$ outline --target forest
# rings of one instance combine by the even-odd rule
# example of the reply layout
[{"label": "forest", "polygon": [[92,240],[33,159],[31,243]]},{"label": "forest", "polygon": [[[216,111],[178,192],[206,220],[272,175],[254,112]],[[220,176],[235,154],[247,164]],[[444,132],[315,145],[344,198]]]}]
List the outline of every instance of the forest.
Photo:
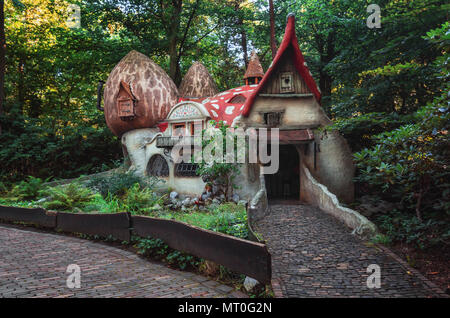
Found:
[{"label": "forest", "polygon": [[[104,171],[120,165],[123,156],[120,141],[107,128],[103,113],[97,110],[97,82],[106,80],[113,67],[131,50],[136,50],[148,56],[163,68],[178,85],[193,61],[200,61],[209,69],[220,91],[242,85],[242,78],[252,50],[257,51],[263,67],[267,71],[283,35],[287,14],[294,13],[296,17],[296,31],[300,47],[323,96],[321,105],[335,124],[327,129],[337,129],[347,140],[353,153],[356,167],[356,201],[353,207],[362,209],[370,203],[382,202],[385,209],[369,215],[385,235],[379,239],[386,243],[403,242],[419,249],[435,247],[448,251],[450,234],[450,161],[449,118],[450,26],[449,19],[450,5],[447,1],[429,0],[376,0],[381,10],[380,27],[368,28],[368,6],[373,1],[357,0],[300,0],[278,1],[254,0],[73,0],[1,0],[0,41],[0,192],[5,192],[30,176],[50,181]],[[81,7],[81,26],[75,29],[67,24],[69,2]]]}]

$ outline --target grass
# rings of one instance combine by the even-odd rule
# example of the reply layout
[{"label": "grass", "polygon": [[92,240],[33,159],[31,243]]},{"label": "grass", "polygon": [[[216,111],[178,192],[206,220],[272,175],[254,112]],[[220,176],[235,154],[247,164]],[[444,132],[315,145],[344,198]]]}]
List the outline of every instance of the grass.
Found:
[{"label": "grass", "polygon": [[245,207],[234,203],[224,203],[216,207],[203,211],[191,211],[190,213],[172,212],[165,212],[159,213],[158,217],[166,219],[173,219],[206,229],[242,238],[248,238],[247,217]]}]

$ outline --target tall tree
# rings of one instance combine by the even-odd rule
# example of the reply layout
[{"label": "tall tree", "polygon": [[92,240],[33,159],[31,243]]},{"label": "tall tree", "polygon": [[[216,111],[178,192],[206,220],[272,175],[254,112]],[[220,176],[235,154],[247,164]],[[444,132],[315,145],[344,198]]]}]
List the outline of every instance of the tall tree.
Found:
[{"label": "tall tree", "polygon": [[270,29],[270,46],[272,55],[272,59],[274,59],[277,51],[277,46],[275,34],[275,18],[274,9],[273,0],[269,0],[269,9]]},{"label": "tall tree", "polygon": [[[0,0],[0,117],[3,113],[3,106],[5,93],[4,90],[4,78],[5,74],[6,56],[6,43],[5,36],[4,13],[4,0]],[[0,124],[0,135],[2,131],[1,124],[0,122]]]}]

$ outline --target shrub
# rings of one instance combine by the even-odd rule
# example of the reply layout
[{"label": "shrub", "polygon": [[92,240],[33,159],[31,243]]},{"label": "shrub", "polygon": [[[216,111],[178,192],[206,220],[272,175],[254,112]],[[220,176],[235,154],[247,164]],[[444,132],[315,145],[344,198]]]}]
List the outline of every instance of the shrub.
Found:
[{"label": "shrub", "polygon": [[163,199],[164,201],[164,196],[159,196],[153,191],[149,188],[143,187],[136,183],[131,188],[127,190],[122,202],[122,207],[125,211],[133,213],[145,214],[150,212],[154,210],[156,205],[162,205]]},{"label": "shrub", "polygon": [[446,243],[450,237],[450,224],[440,213],[436,212],[435,215],[427,215],[427,218],[420,222],[416,217],[409,214],[401,213],[403,212],[395,210],[388,214],[378,216],[376,221],[381,231],[383,231],[386,235],[386,240],[393,242],[405,242],[411,244],[416,247],[422,249]]},{"label": "shrub", "polygon": [[53,187],[48,189],[46,193],[51,199],[43,204],[44,208],[49,209],[68,211],[78,211],[82,209],[87,205],[95,198],[95,194],[92,193],[91,190],[77,183],[72,183],[62,186]]},{"label": "shrub", "polygon": [[18,184],[13,187],[10,194],[14,197],[19,200],[29,200],[38,198],[42,193],[45,188],[44,182],[48,180],[43,181],[41,178],[36,178],[32,176],[28,176],[27,181],[22,181]]},{"label": "shrub", "polygon": [[134,173],[130,172],[129,173],[122,171],[116,171],[112,173],[104,175],[97,175],[92,177],[87,184],[88,187],[99,192],[105,199],[108,195],[108,194],[120,196],[124,195],[130,187],[137,183],[141,185],[144,185],[142,178]]},{"label": "shrub", "polygon": [[135,246],[137,249],[139,254],[149,257],[155,257],[163,260],[170,264],[175,265],[183,270],[189,267],[194,268],[198,267],[200,263],[200,259],[194,256],[169,248],[167,244],[160,239],[148,238],[138,238]]}]

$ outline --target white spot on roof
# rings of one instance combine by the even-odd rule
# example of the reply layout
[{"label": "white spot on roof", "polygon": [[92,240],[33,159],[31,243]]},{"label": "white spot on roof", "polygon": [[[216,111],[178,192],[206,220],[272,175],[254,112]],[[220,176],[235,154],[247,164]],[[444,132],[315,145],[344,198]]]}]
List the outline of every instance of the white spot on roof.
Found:
[{"label": "white spot on roof", "polygon": [[218,117],[218,115],[214,110],[210,110],[214,117]]},{"label": "white spot on roof", "polygon": [[229,115],[232,115],[233,111],[235,107],[233,106],[229,106],[225,109],[225,113]]},{"label": "white spot on roof", "polygon": [[220,106],[217,104],[211,104],[212,106],[218,110],[220,109]]},{"label": "white spot on roof", "polygon": [[205,104],[209,102],[209,99],[206,99],[202,101],[202,104]]}]

